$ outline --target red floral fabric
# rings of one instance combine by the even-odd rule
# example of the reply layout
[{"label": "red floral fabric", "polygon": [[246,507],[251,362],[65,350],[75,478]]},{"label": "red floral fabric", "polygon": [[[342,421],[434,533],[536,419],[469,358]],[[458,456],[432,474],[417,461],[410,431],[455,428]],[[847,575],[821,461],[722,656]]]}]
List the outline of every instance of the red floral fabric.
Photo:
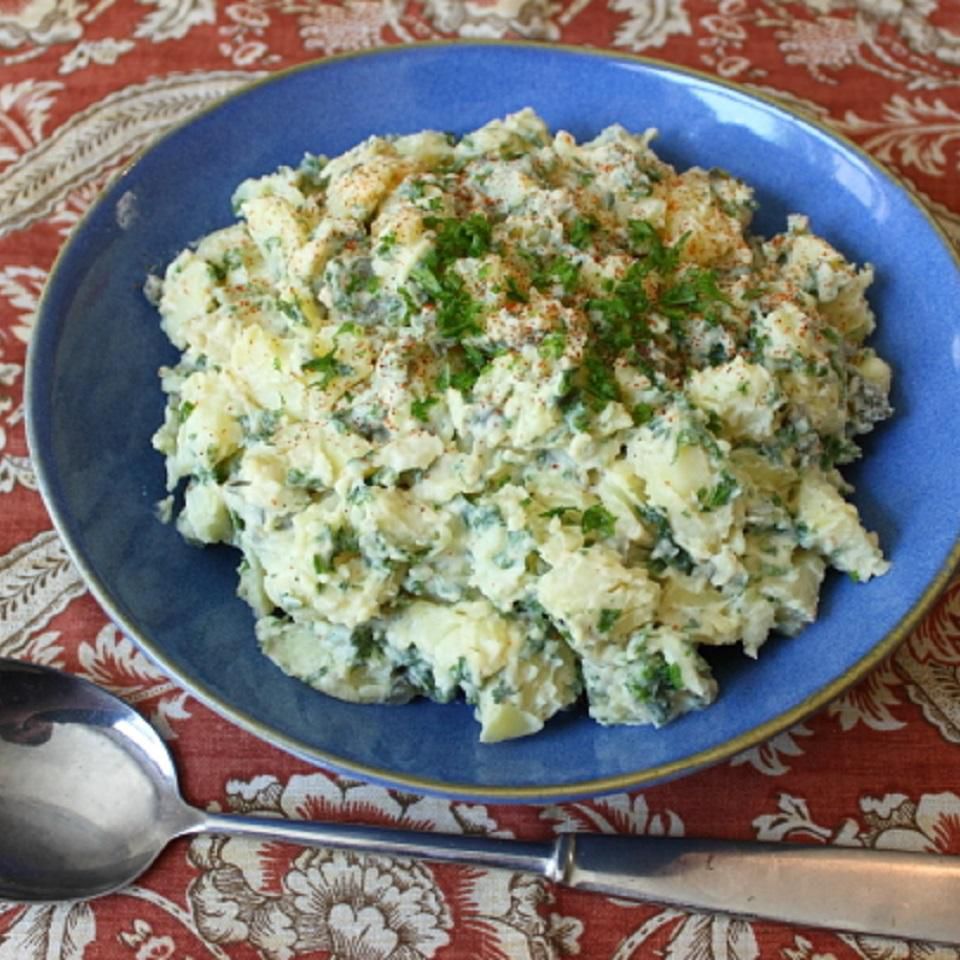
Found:
[{"label": "red floral fabric", "polygon": [[[86,592],[41,503],[25,445],[22,398],[24,359],[41,290],[58,248],[111,174],[162,131],[255,76],[331,53],[435,38],[520,37],[641,53],[705,70],[775,96],[850,136],[897,172],[917,192],[950,237],[960,242],[960,11],[951,0],[280,0],[0,0],[0,654],[60,666],[96,681],[136,704],[171,744],[188,799],[200,807],[393,824],[414,828],[544,839],[562,830],[751,838],[960,853],[960,580],[955,580],[909,640],[865,680],[816,716],[715,768],[666,785],[586,802],[539,808],[468,804],[398,793],[320,771],[261,742],[214,716],[155,670],[111,624]],[[0,960],[235,958],[239,960],[407,960],[667,957],[671,960],[960,957],[959,949],[691,913],[572,892],[508,872],[434,866],[209,836],[172,844],[148,873],[121,894],[83,903],[31,906],[0,902]]]}]

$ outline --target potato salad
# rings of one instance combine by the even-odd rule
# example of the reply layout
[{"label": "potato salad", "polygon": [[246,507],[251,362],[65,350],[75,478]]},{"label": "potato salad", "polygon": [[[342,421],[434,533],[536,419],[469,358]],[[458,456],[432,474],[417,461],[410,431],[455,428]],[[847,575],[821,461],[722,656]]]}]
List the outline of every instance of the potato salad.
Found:
[{"label": "potato salad", "polygon": [[240,550],[239,592],[254,610],[259,646],[283,670],[331,696],[362,703],[466,698],[487,743],[531,734],[580,699],[600,724],[660,724],[713,701],[718,691],[703,652],[711,646],[737,644],[754,657],[772,631],[793,635],[815,618],[820,585],[828,565],[861,582],[888,570],[875,535],[864,529],[838,468],[860,456],[857,439],[889,414],[890,368],[865,342],[875,325],[865,294],[873,271],[852,265],[797,214],[770,240],[751,235],[752,188],[720,169],[675,170],[652,152],[653,134],[611,126],[588,143],[549,129],[533,111],[523,110],[459,138],[438,132],[373,137],[334,159],[308,154],[299,165],[241,183],[234,195],[235,224],[208,235],[176,258],[151,290],[181,362],[160,372],[169,403],[153,444],[166,458],[169,511],[190,542],[230,544]]}]

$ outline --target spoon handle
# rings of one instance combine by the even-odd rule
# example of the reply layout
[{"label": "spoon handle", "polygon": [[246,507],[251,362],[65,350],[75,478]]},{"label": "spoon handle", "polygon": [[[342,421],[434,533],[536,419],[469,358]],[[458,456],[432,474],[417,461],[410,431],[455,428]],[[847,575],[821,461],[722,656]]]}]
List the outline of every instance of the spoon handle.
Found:
[{"label": "spoon handle", "polygon": [[286,820],[264,817],[225,815],[206,812],[204,820],[185,831],[191,833],[215,833],[263,837],[310,846],[349,850],[359,853],[447,862],[533,873],[553,878],[557,871],[556,859],[557,851],[554,842],[527,842],[474,835],[427,833],[357,824]]},{"label": "spoon handle", "polygon": [[870,934],[960,944],[960,857],[799,844],[614,835],[565,834],[550,842],[526,842],[488,837],[423,833],[372,826],[205,814],[205,819],[188,831],[256,836],[370,854],[448,862],[533,873],[577,889],[623,898],[656,902],[712,912],[733,913],[784,922]]}]

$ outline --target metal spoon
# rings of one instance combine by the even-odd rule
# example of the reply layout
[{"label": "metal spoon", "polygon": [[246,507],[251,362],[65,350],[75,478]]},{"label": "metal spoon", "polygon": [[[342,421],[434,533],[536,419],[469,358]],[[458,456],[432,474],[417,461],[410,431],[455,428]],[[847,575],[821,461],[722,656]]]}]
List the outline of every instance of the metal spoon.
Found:
[{"label": "metal spoon", "polygon": [[208,813],[185,804],[179,794],[173,761],[157,733],[125,703],[85,680],[51,669],[0,658],[0,898],[15,901],[71,900],[109,894],[136,879],[174,837],[204,832],[243,835],[401,857],[416,857],[534,873],[575,888],[631,898],[851,931],[948,942],[960,942],[960,858],[820,846],[580,834],[564,834],[552,842],[526,842],[457,835],[424,834],[359,825],[311,823]]}]

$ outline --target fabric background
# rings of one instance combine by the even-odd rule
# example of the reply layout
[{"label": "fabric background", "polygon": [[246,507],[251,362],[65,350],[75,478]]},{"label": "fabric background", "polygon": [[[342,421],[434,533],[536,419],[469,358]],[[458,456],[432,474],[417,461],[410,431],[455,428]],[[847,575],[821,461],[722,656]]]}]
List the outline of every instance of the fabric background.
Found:
[{"label": "fabric background", "polygon": [[[168,740],[179,765],[186,797],[197,806],[535,839],[565,830],[786,840],[960,854],[960,580],[955,580],[910,639],[863,682],[816,716],[715,768],[670,784],[588,802],[546,807],[473,805],[415,796],[340,778],[291,758],[218,719],[157,672],[112,625],[85,591],[41,504],[25,445],[22,398],[24,359],[40,291],[59,247],[112,173],[159,133],[259,74],[342,51],[435,38],[522,38],[639,52],[707,71],[774,95],[853,138],[910,183],[951,238],[960,242],[960,4],[949,0],[351,0],[339,3],[310,0],[0,0],[0,654],[63,667],[104,685],[137,706]],[[138,884],[117,895],[86,903],[32,906],[0,902],[0,960],[207,960],[298,960],[630,958],[685,960],[955,958],[960,950],[696,914],[565,891],[538,880],[505,872],[430,866],[236,840],[206,838],[173,843]]]}]

